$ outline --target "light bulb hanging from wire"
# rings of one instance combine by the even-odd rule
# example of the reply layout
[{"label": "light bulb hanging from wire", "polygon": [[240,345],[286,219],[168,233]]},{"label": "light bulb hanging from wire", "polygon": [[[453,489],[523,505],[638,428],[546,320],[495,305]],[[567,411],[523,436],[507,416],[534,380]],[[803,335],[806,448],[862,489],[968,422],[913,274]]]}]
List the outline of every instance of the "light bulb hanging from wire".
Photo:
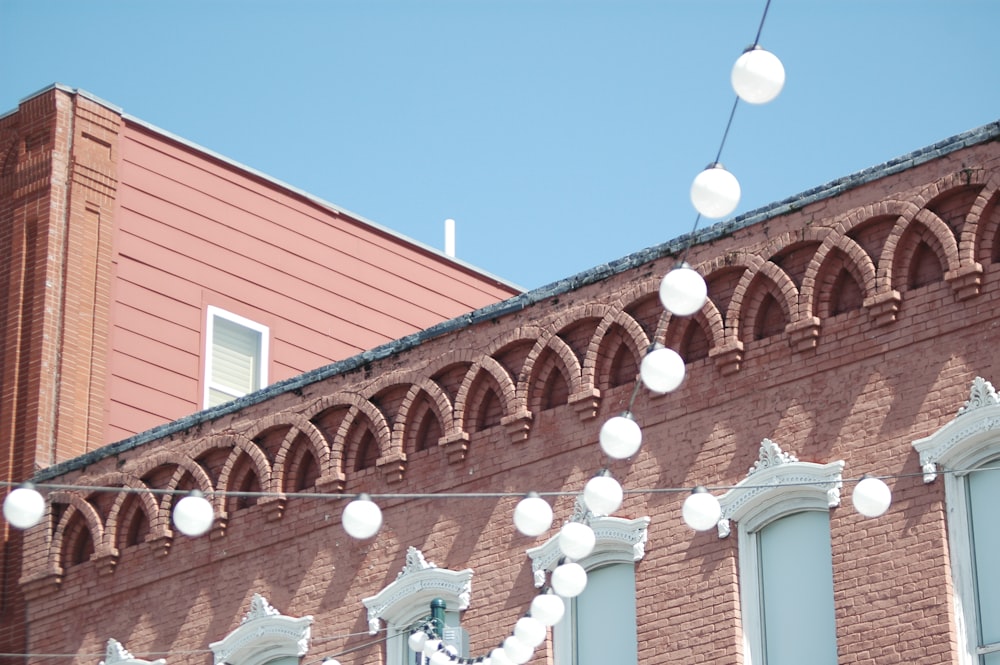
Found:
[{"label": "light bulb hanging from wire", "polygon": [[672,349],[658,345],[655,349],[646,354],[640,364],[640,376],[645,386],[654,393],[661,394],[671,392],[679,387],[683,381],[685,374],[685,367],[684,362],[680,355]]},{"label": "light bulb hanging from wire", "polygon": [[852,495],[852,502],[856,510],[865,517],[879,517],[887,511],[891,503],[891,491],[886,483],[878,478],[865,475],[855,486]]},{"label": "light bulb hanging from wire", "polygon": [[37,491],[31,483],[27,483],[10,492],[4,500],[3,505],[3,514],[6,520],[13,526],[19,529],[27,529],[39,523],[45,514],[45,501],[41,494]]},{"label": "light bulb hanging from wire", "polygon": [[614,459],[625,459],[635,454],[641,446],[642,440],[642,433],[640,428],[631,413],[626,411],[622,415],[613,417],[606,421],[602,426],[599,433],[599,441],[601,448],[605,454]]},{"label": "light bulb hanging from wire", "polygon": [[679,316],[690,316],[701,310],[707,301],[707,286],[703,277],[686,263],[682,262],[670,271],[662,278],[659,289],[659,297],[664,307],[673,314]]},{"label": "light bulb hanging from wire", "polygon": [[682,507],[682,518],[687,525],[697,531],[705,531],[714,528],[721,517],[721,507],[718,499],[702,486],[698,486],[693,489],[691,494],[685,500]]},{"label": "light bulb hanging from wire", "polygon": [[514,510],[513,519],[515,526],[521,534],[531,537],[536,537],[547,531],[551,527],[553,513],[550,505],[535,492],[529,492],[527,496],[518,503]]},{"label": "light bulb hanging from wire", "polygon": [[691,201],[697,211],[702,215],[709,218],[721,218],[727,216],[735,210],[739,203],[741,195],[741,189],[737,178],[716,161],[709,165],[695,177],[690,190]]},{"label": "light bulb hanging from wire", "polygon": [[214,512],[211,504],[199,490],[193,490],[190,494],[180,499],[174,507],[172,517],[174,524],[180,532],[190,537],[197,537],[206,533],[211,527],[214,520]]},{"label": "light bulb hanging from wire", "polygon": [[361,540],[370,538],[378,532],[382,524],[382,514],[380,508],[373,502],[368,494],[362,493],[345,507],[342,516],[342,523],[345,530],[351,537]]},{"label": "light bulb hanging from wire", "polygon": [[770,102],[779,95],[785,82],[785,71],[780,59],[772,53],[763,49],[758,44],[748,48],[735,62],[731,72],[731,82],[734,90],[741,99],[752,104],[762,104]]}]

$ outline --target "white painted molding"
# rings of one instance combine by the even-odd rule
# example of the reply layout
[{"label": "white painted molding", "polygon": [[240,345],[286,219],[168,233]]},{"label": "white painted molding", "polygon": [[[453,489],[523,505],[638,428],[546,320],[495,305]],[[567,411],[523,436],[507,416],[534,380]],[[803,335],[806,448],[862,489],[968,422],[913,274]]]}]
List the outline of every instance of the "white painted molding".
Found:
[{"label": "white painted molding", "polygon": [[748,471],[747,477],[719,498],[722,514],[717,526],[719,537],[724,538],[731,534],[730,521],[742,522],[747,530],[755,532],[771,521],[785,515],[804,510],[829,509],[840,505],[843,469],[845,464],[842,460],[823,464],[800,462],[794,454],[783,451],[777,443],[765,438],[761,443],[758,459]]},{"label": "white painted molding", "polygon": [[250,609],[239,626],[222,640],[209,645],[213,653],[215,665],[262,665],[277,658],[301,657],[308,652],[313,616],[295,618],[283,615],[272,607],[260,594],[254,594]]},{"label": "white painted molding", "polygon": [[[595,533],[596,541],[594,552],[581,562],[587,569],[611,562],[624,562],[633,563],[644,558],[648,526],[651,520],[646,516],[630,520],[611,516],[598,517],[591,515],[587,521]],[[543,544],[526,551],[531,560],[535,586],[539,588],[545,586],[547,576],[558,564],[563,555],[558,546],[558,533]]]},{"label": "white painted molding", "polygon": [[122,644],[111,637],[107,643],[105,660],[100,661],[99,665],[166,665],[166,660],[161,658],[153,661],[135,658]]},{"label": "white painted molding", "polygon": [[414,606],[422,605],[428,608],[431,600],[439,597],[445,601],[449,610],[466,610],[471,602],[471,579],[474,572],[470,569],[455,571],[439,568],[434,564],[427,561],[421,551],[412,546],[407,549],[406,562],[396,579],[376,595],[362,600],[368,614],[369,634],[376,634],[380,628],[380,620],[390,624],[397,624],[399,617],[411,614]]},{"label": "white painted molding", "polygon": [[941,467],[954,470],[961,475],[962,470],[971,468],[1000,453],[1000,400],[992,384],[981,377],[976,377],[971,386],[969,398],[959,410],[954,418],[928,437],[916,440],[911,444],[919,455],[925,483],[934,482]]}]

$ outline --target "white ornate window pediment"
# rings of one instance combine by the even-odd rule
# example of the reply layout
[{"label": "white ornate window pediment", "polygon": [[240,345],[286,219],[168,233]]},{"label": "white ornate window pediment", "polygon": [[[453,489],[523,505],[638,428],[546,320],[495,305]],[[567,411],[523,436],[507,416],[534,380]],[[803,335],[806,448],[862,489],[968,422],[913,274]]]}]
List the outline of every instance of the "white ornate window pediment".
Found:
[{"label": "white ornate window pediment", "polygon": [[431,600],[438,598],[444,600],[449,610],[464,610],[468,608],[471,598],[471,579],[474,572],[470,569],[455,571],[439,568],[433,563],[427,561],[421,551],[412,546],[408,548],[404,567],[395,580],[384,588],[377,595],[361,600],[368,611],[369,633],[377,634],[380,621],[395,625],[408,622],[415,606],[429,610]]},{"label": "white ornate window pediment", "polygon": [[100,661],[99,665],[165,665],[165,659],[157,659],[153,661],[135,658],[121,643],[112,638],[107,641],[105,660]]},{"label": "white ornate window pediment", "polygon": [[912,446],[919,454],[925,483],[932,483],[936,478],[939,467],[955,470],[962,476],[962,470],[973,468],[1000,454],[1000,398],[991,383],[980,377],[976,377],[972,384],[969,398],[959,410],[954,418],[931,435],[913,442]]},{"label": "white ornate window pediment", "polygon": [[822,464],[799,461],[795,455],[782,451],[779,445],[765,437],[761,443],[758,459],[748,472],[747,477],[719,498],[722,514],[718,524],[719,538],[730,535],[730,522],[735,521],[752,533],[779,517],[803,510],[829,509],[840,505],[840,494],[844,464],[843,460]]},{"label": "white ornate window pediment", "polygon": [[301,658],[308,650],[313,616],[296,618],[283,615],[275,609],[259,594],[254,594],[249,611],[239,626],[222,640],[209,645],[213,653],[215,665],[261,665],[277,658]]},{"label": "white ornate window pediment", "polygon": [[[622,562],[633,563],[644,558],[647,539],[647,529],[651,519],[647,516],[634,519],[627,519],[610,516],[597,517],[579,509],[582,502],[578,499],[577,509],[573,518],[588,523],[595,532],[596,542],[593,553],[586,558],[586,567],[591,568],[613,562]],[[541,545],[527,550],[527,554],[531,560],[535,586],[539,588],[545,585],[546,573],[553,571],[563,556],[558,543],[558,533]]]}]

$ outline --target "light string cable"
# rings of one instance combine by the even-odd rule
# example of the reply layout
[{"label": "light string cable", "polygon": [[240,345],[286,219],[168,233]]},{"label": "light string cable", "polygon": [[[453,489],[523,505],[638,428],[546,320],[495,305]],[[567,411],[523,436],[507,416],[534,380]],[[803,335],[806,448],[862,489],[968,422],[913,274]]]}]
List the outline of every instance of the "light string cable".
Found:
[{"label": "light string cable", "polygon": [[[286,494],[258,491],[211,490],[205,495],[229,498],[261,498],[278,497],[292,499],[353,500],[363,496],[381,500],[431,500],[523,498],[527,491],[481,492],[372,493],[345,493],[297,492]],[[70,491],[84,493],[118,493],[187,496],[191,490],[152,488],[145,488],[47,483],[38,483],[33,485],[36,490],[57,491]],[[705,487],[710,490],[755,489],[767,489],[779,486],[793,486],[828,485],[830,481],[783,481],[777,484],[772,483],[756,484],[750,483],[711,485]],[[867,474],[863,477],[838,479],[844,484],[858,483],[866,478],[877,478],[881,480],[895,480],[927,476],[923,471],[911,473],[883,474]],[[691,487],[649,487],[645,488],[623,488],[624,493],[633,495],[690,492]],[[968,475],[991,471],[1000,471],[1000,461],[996,464],[965,469],[937,468],[934,473],[940,475],[955,474]],[[536,494],[543,497],[566,497],[580,494],[579,490],[540,491]],[[0,486],[15,487],[24,484],[0,480]]]},{"label": "light string cable", "polygon": [[[712,164],[715,165],[719,164],[740,100],[740,96],[736,94],[732,103],[719,146]],[[695,243],[695,235],[700,225],[702,216],[699,211],[695,217],[694,223],[678,259],[678,264],[683,264],[687,257],[688,253]],[[771,0],[766,0],[756,34],[752,43],[746,50],[748,51],[758,47],[769,9]]]}]

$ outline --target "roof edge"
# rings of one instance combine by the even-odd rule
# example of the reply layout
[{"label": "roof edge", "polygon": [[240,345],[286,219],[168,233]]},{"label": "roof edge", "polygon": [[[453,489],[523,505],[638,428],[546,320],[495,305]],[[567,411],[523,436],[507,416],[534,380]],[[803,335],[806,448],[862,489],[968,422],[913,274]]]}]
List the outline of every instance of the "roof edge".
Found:
[{"label": "roof edge", "polygon": [[888,161],[827,183],[736,217],[595,267],[564,279],[460,316],[348,358],[276,383],[234,401],[184,417],[39,471],[34,476],[33,481],[42,482],[82,468],[108,457],[116,455],[163,437],[179,433],[193,427],[337,375],[343,374],[413,348],[436,338],[479,323],[517,312],[546,299],[592,284],[666,256],[677,255],[689,246],[707,243],[768,219],[791,212],[854,188],[923,164],[961,149],[1000,139],[1000,120],[943,140]]}]

